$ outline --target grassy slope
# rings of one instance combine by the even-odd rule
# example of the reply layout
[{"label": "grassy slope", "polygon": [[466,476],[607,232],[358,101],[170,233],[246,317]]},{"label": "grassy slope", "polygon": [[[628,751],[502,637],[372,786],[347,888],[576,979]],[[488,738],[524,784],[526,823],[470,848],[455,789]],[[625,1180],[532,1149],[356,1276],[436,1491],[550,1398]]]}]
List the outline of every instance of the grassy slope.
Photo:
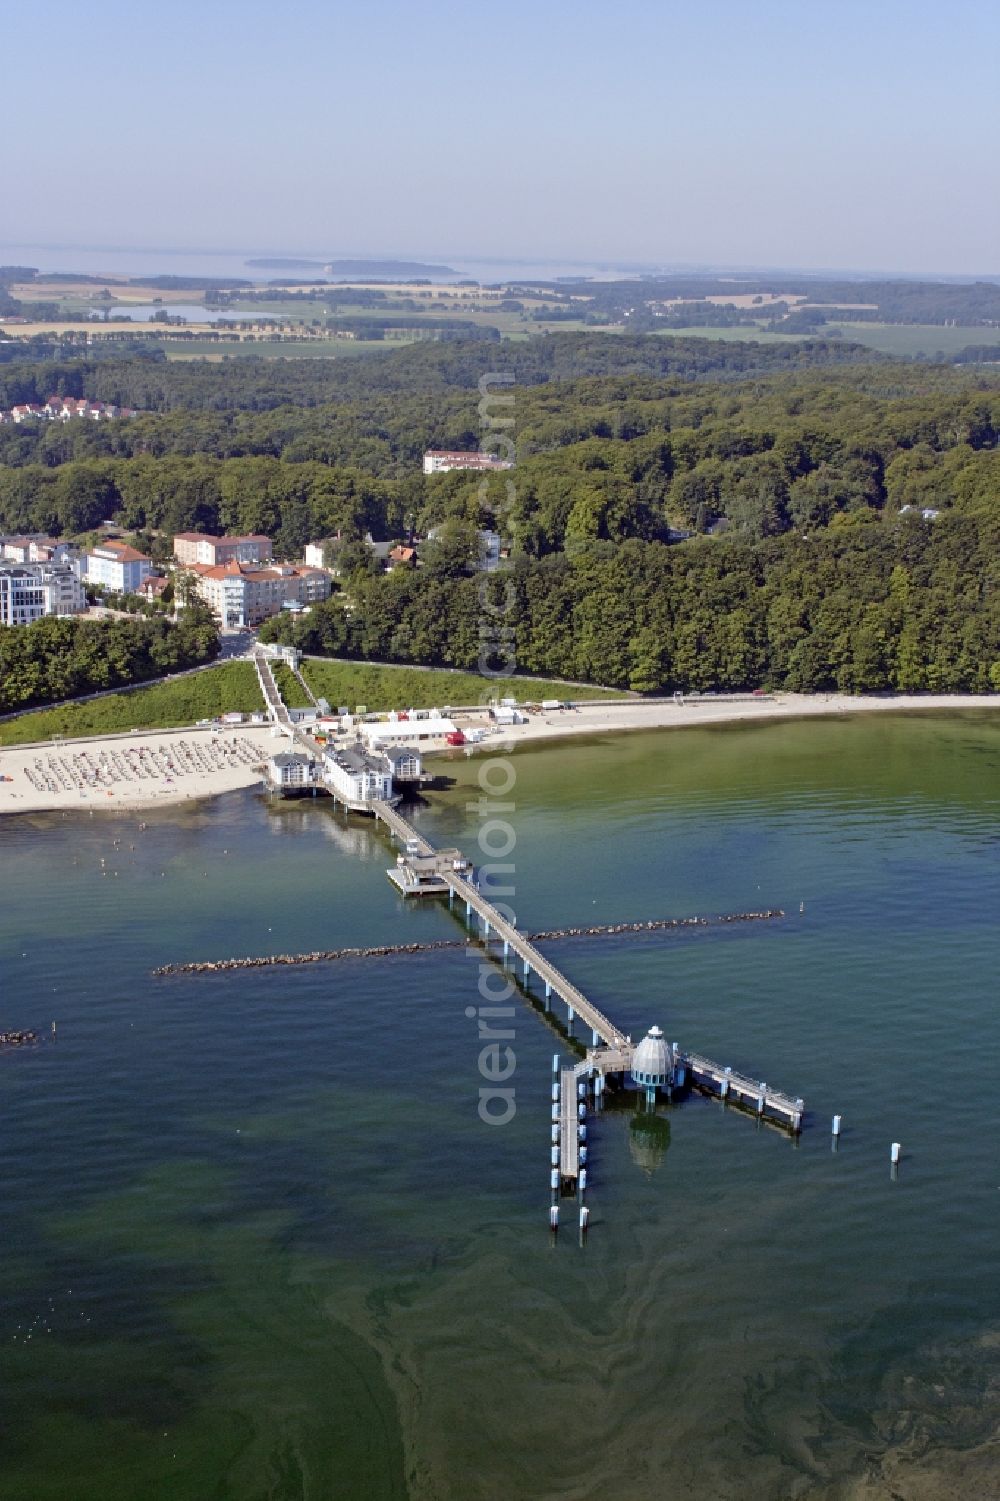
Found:
[{"label": "grassy slope", "polygon": [[595,686],[580,686],[561,681],[520,678],[490,679],[477,674],[410,667],[398,667],[334,661],[309,660],[303,664],[303,674],[317,696],[326,698],[334,710],[343,705],[353,709],[362,703],[370,710],[441,707],[485,703],[492,697],[513,697],[520,701],[537,701],[547,697],[578,700],[629,696],[616,690]]},{"label": "grassy slope", "polygon": [[79,736],[190,724],[228,711],[261,711],[263,703],[254,667],[250,662],[234,662],[127,693],[117,693],[83,703],[56,707],[0,723],[0,744],[15,744],[43,740],[54,735]]},{"label": "grassy slope", "polygon": [[278,689],[285,704],[290,708],[306,708],[311,707],[311,703],[296,677],[288,667],[281,663],[272,663],[272,670]]}]

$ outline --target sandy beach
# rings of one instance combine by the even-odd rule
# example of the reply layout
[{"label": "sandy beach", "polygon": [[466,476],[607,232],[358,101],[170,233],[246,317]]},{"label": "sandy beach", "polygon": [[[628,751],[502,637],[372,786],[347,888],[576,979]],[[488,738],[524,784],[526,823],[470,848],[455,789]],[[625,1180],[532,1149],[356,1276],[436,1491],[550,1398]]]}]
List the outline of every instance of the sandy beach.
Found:
[{"label": "sandy beach", "polygon": [[[121,811],[158,807],[254,786],[261,781],[260,766],[276,748],[289,748],[274,739],[269,728],[245,727],[235,731],[196,730],[139,732],[123,738],[110,737],[35,746],[0,748],[0,814],[46,811]],[[486,740],[468,749],[483,753],[575,736],[857,714],[973,710],[986,713],[1000,711],[1000,695],[934,695],[887,697],[776,694],[772,696],[737,700],[694,699],[653,703],[626,701],[550,711],[531,716],[526,724],[491,728]],[[457,752],[439,747],[425,750],[424,757]],[[464,728],[477,721],[462,718]]]},{"label": "sandy beach", "polygon": [[126,737],[112,737],[0,748],[0,798],[0,815],[46,811],[122,811],[147,809],[215,795],[255,785],[261,781],[260,765],[272,753],[276,743],[268,728],[242,727],[235,730],[140,731]]},{"label": "sandy beach", "polygon": [[578,708],[551,711],[530,716],[528,724],[503,728],[501,735],[513,746],[571,736],[631,730],[698,727],[708,725],[883,712],[1000,710],[1000,695],[951,694],[899,696],[857,696],[842,694],[805,695],[778,693],[757,698],[729,700],[710,697],[648,703],[637,701],[595,705],[581,703]]}]

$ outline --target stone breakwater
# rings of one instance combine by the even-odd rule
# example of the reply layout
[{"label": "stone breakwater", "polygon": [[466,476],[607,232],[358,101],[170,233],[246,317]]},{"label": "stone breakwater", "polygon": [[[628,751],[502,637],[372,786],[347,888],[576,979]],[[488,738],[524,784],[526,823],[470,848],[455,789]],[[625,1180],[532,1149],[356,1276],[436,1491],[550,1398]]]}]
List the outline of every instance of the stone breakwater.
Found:
[{"label": "stone breakwater", "polygon": [[30,1046],[36,1045],[39,1041],[38,1033],[28,1030],[12,1030],[0,1032],[0,1049]]},{"label": "stone breakwater", "polygon": [[[167,964],[152,970],[154,977],[184,974],[203,974],[284,966],[299,966],[343,960],[410,956],[445,950],[464,949],[476,940],[455,939],[364,947],[347,947],[334,950],[289,954],[236,957],[211,961],[197,961]],[[659,931],[698,928],[780,919],[786,915],[780,908],[759,911],[706,917],[651,920],[538,931],[525,935],[530,942],[587,937],[599,937],[650,933]]]}]

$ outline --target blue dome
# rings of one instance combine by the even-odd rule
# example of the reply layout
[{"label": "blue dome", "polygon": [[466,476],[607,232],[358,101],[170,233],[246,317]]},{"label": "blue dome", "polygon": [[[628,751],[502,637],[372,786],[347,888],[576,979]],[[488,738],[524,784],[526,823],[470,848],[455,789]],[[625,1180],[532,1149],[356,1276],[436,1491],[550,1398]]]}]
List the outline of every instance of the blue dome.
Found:
[{"label": "blue dome", "polygon": [[672,1082],[674,1071],[673,1053],[660,1028],[653,1025],[634,1053],[631,1070],[633,1079],[638,1084],[650,1087],[666,1086]]}]

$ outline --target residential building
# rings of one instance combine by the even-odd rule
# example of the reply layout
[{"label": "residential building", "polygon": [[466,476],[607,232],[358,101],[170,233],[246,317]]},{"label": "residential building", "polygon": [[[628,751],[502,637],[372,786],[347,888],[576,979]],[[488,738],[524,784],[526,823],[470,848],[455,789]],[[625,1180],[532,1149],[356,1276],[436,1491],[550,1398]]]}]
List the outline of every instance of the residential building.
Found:
[{"label": "residential building", "polygon": [[165,575],[150,573],[142,582],[136,591],[141,597],[150,602],[159,600],[171,582]]},{"label": "residential building", "polygon": [[0,538],[0,557],[12,561],[23,563],[47,562],[68,563],[76,557],[76,550],[72,544],[38,534],[27,536],[5,537]]},{"label": "residential building", "polygon": [[177,534],[174,538],[174,555],[178,563],[186,565],[200,564],[211,567],[217,567],[233,561],[243,564],[260,564],[270,562],[273,556],[272,541],[264,535],[232,536],[219,537],[209,534],[191,532]]},{"label": "residential building", "polygon": [[225,564],[212,567],[199,564],[188,565],[195,576],[195,589],[225,627],[255,626],[287,607],[300,607],[325,600],[332,591],[332,581],[329,574],[321,570],[281,564],[269,568],[253,566],[231,559]]},{"label": "residential building", "polygon": [[19,423],[27,421],[67,421],[77,417],[98,421],[130,417],[136,415],[133,410],[110,403],[65,397],[53,396],[48,399],[45,404],[31,403],[16,405],[8,411],[0,411],[0,423],[8,422]]},{"label": "residential building", "polygon": [[290,571],[298,577],[298,595],[293,595],[300,603],[307,605],[324,601],[330,597],[333,587],[331,575],[326,570],[311,568],[298,568]]},{"label": "residential building", "polygon": [[24,537],[5,537],[0,542],[0,556],[6,560],[21,563],[32,561],[30,554],[32,543],[31,539]]},{"label": "residential building", "polygon": [[486,471],[511,469],[515,465],[510,461],[500,459],[498,455],[490,453],[436,450],[429,450],[423,454],[423,473],[428,474],[458,470]]},{"label": "residential building", "polygon": [[387,565],[389,572],[398,567],[413,568],[416,564],[416,549],[409,546],[399,545],[394,547],[388,552]]},{"label": "residential building", "polygon": [[[322,568],[327,566],[324,561],[330,547],[343,541],[342,536],[339,532],[333,536],[307,544],[304,550],[304,561],[307,566]],[[379,561],[385,563],[393,546],[391,541],[375,541],[370,531],[365,534],[363,540]],[[330,566],[335,574],[340,570],[334,554]]]},{"label": "residential building", "polygon": [[86,578],[89,583],[101,586],[114,592],[135,593],[153,570],[152,560],[123,542],[108,541],[92,549],[86,556]]},{"label": "residential building", "polygon": [[0,625],[24,625],[48,615],[66,615],[77,614],[86,609],[86,598],[82,583],[74,570],[67,565],[46,563],[22,563],[0,562]]}]

